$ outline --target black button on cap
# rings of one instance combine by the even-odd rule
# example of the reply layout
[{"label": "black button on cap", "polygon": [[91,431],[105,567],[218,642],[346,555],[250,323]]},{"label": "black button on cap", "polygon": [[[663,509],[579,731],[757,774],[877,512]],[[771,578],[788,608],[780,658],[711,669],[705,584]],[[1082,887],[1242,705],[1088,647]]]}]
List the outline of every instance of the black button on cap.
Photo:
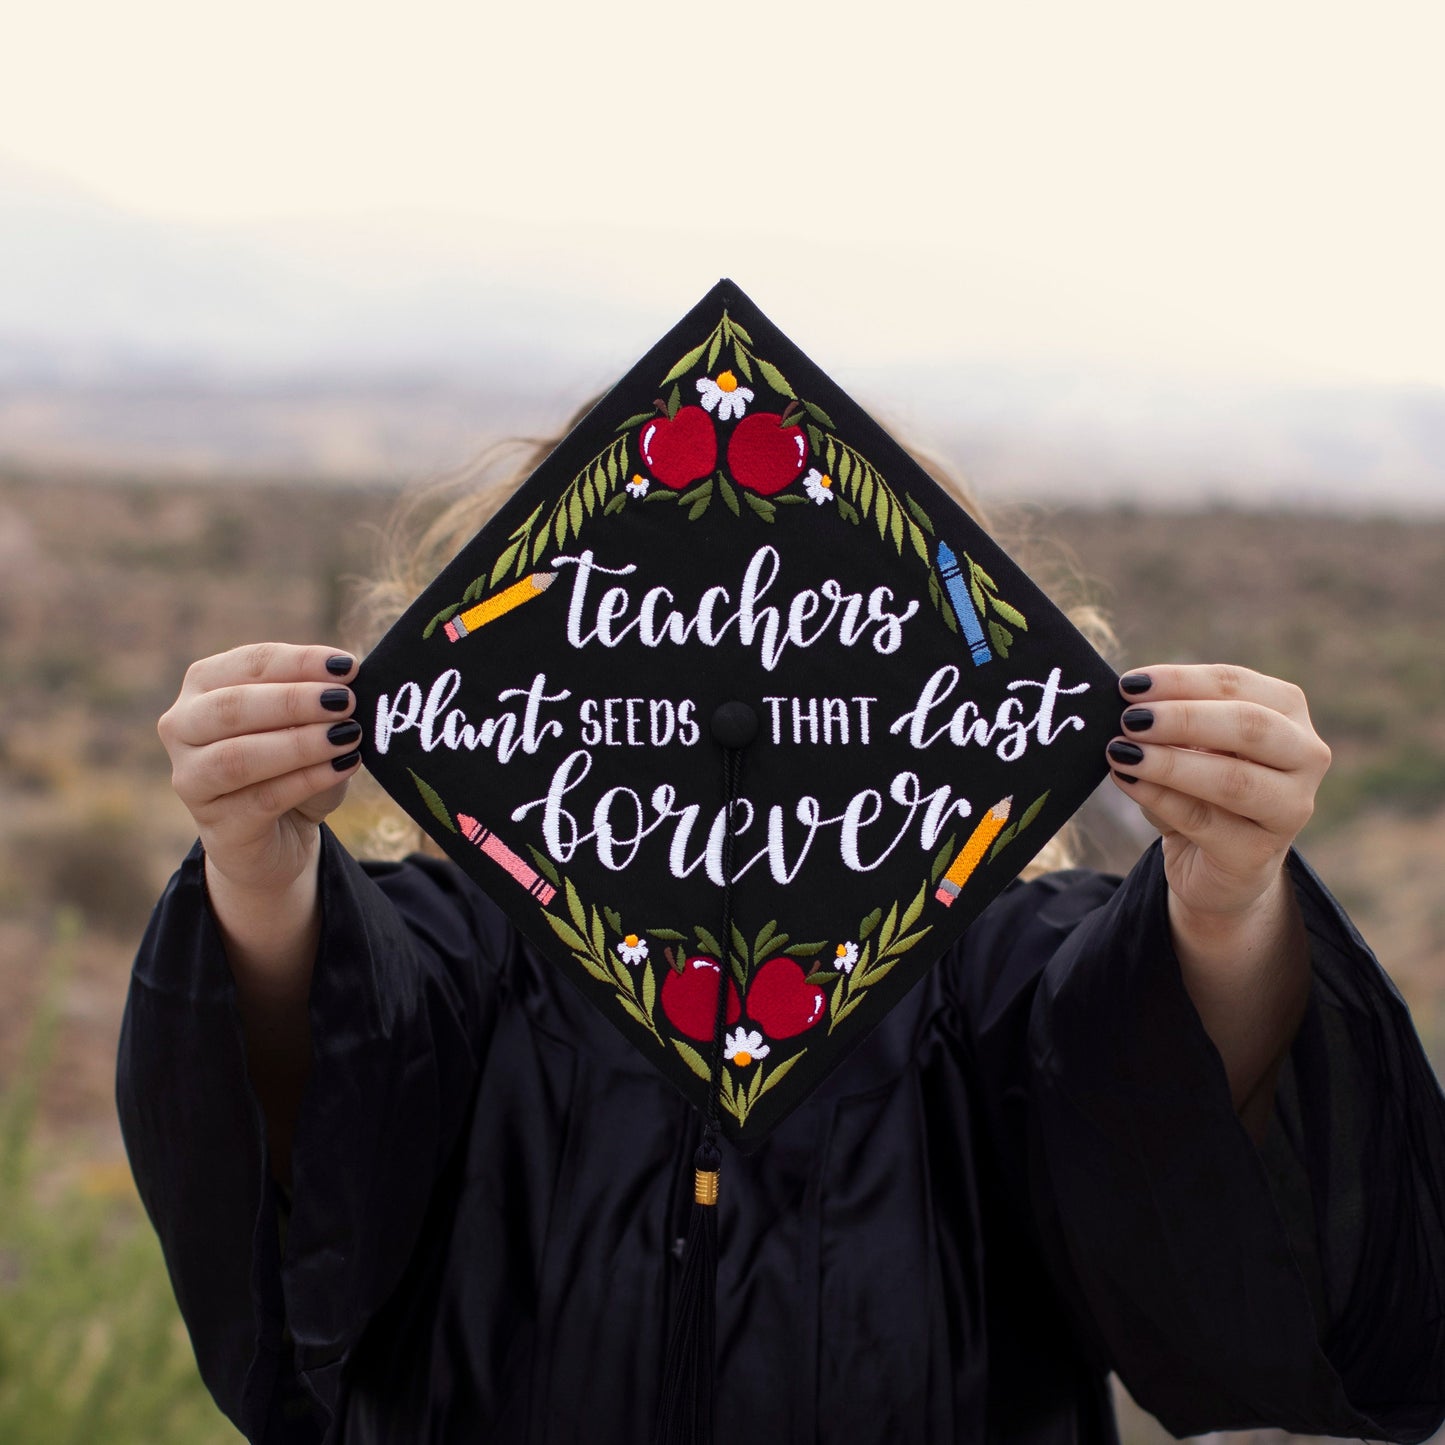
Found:
[{"label": "black button on cap", "polygon": [[718,706],[711,719],[711,732],[715,741],[725,748],[738,749],[745,747],[753,741],[758,732],[758,718],[754,709],[743,701],[729,701]]}]

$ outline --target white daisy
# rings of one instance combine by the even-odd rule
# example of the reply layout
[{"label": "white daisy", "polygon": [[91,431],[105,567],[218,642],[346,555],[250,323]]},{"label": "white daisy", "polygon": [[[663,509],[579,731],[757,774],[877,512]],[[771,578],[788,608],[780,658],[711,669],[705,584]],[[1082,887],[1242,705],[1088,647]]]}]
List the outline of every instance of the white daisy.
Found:
[{"label": "white daisy", "polygon": [[646,959],[648,955],[648,946],[646,942],[634,934],[629,934],[616,946],[616,950],[623,962],[629,965],[635,965]]},{"label": "white daisy", "polygon": [[838,944],[835,951],[834,968],[850,975],[858,960],[859,954],[859,947],[857,943],[852,941]]},{"label": "white daisy", "polygon": [[631,496],[638,498],[645,496],[649,488],[649,481],[640,474],[635,474],[626,485],[626,489]]},{"label": "white daisy", "polygon": [[739,1026],[733,1033],[725,1038],[725,1058],[741,1068],[765,1057],[770,1053],[770,1046],[763,1042],[763,1035],[757,1031],[751,1031]]},{"label": "white daisy", "polygon": [[815,468],[810,470],[803,480],[803,486],[808,497],[818,505],[834,500],[832,489],[833,479]]},{"label": "white daisy", "polygon": [[745,387],[740,387],[734,374],[725,370],[715,379],[703,377],[696,384],[704,410],[711,412],[716,409],[719,420],[737,419],[743,416],[747,406],[754,398],[753,391]]}]

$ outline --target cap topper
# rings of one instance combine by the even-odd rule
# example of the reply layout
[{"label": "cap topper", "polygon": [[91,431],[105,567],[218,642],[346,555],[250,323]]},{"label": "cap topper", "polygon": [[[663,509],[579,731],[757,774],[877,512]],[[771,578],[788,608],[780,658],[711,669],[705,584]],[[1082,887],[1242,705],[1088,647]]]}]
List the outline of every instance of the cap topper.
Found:
[{"label": "cap topper", "polygon": [[[399,803],[666,1077],[701,1107],[708,1099],[718,986],[726,980],[726,1026],[719,1102],[724,1133],[750,1149],[810,1093],[1036,853],[1100,780],[1118,709],[1113,673],[1056,607],[917,463],[727,281],[720,282],[580,422],[408,610],[364,662],[355,684],[367,766]],[[741,759],[729,848],[723,748]]]}]

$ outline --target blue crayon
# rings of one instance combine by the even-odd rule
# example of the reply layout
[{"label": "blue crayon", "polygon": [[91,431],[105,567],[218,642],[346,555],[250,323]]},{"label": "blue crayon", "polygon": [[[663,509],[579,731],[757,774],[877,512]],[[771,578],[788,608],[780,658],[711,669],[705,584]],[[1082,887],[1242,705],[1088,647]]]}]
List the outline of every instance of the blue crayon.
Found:
[{"label": "blue crayon", "polygon": [[982,666],[993,659],[966,583],[962,577],[956,556],[945,542],[939,541],[937,552],[937,561],[940,575],[947,590],[976,666]]}]

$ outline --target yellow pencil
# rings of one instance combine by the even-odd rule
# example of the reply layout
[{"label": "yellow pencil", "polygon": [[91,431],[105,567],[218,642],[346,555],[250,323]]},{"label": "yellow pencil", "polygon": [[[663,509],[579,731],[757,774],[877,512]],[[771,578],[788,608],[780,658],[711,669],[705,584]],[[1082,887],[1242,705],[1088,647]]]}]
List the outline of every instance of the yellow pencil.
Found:
[{"label": "yellow pencil", "polygon": [[446,636],[454,643],[502,615],[545,591],[555,579],[555,573],[533,573],[447,622],[444,628]]},{"label": "yellow pencil", "polygon": [[1012,798],[1011,794],[993,806],[981,819],[948,869],[935,894],[937,900],[950,906],[1007,822],[1011,812]]}]

